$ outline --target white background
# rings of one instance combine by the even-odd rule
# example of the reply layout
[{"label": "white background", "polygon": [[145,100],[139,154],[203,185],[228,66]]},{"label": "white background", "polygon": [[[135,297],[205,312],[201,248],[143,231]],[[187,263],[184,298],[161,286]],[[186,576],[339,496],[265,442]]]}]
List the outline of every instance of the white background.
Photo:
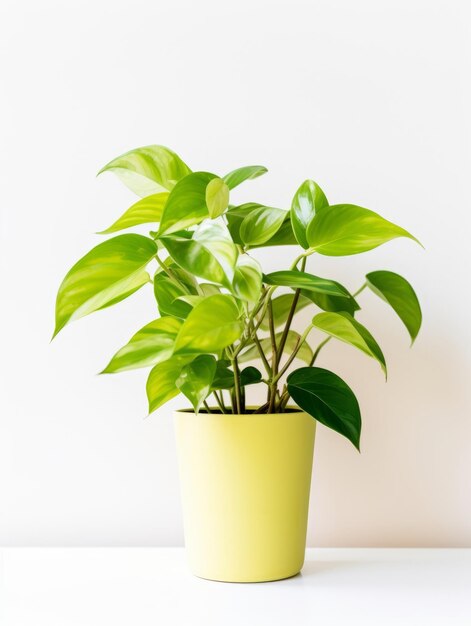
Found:
[{"label": "white background", "polygon": [[[377,364],[347,346],[331,343],[318,364],[335,369],[355,390],[362,406],[364,426],[361,455],[344,439],[320,426],[317,438],[308,543],[326,546],[471,546],[470,287],[469,283],[470,197],[470,5],[466,0],[247,1],[93,1],[71,2],[3,0],[0,12],[1,80],[0,121],[1,222],[0,239],[1,330],[0,359],[0,545],[178,545],[183,541],[171,409],[182,405],[179,398],[146,420],[145,371],[105,377],[94,376],[131,334],[156,315],[150,287],[122,304],[72,324],[50,345],[56,289],[69,266],[101,239],[92,232],[105,228],[133,202],[133,196],[111,174],[95,179],[95,174],[106,161],[133,147],[157,142],[174,148],[191,167],[222,173],[244,164],[261,163],[271,172],[234,193],[235,200],[255,200],[287,208],[299,183],[310,176],[320,183],[331,202],[353,202],[378,211],[416,234],[427,250],[401,239],[362,256],[336,259],[321,257],[310,260],[310,271],[341,280],[355,290],[368,270],[390,269],[406,275],[416,288],[424,309],[424,328],[412,350],[400,322],[385,305],[368,293],[362,293],[360,318],[380,341],[389,363],[389,380],[386,385]],[[286,267],[295,250],[278,249],[260,254],[267,271]]]}]

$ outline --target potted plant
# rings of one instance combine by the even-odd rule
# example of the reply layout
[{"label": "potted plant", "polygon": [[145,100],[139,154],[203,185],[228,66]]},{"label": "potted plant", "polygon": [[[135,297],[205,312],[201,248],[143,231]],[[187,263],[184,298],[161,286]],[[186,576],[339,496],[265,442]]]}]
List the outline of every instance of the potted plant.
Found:
[{"label": "potted plant", "polygon": [[[114,373],[136,368],[151,367],[146,386],[150,413],[181,393],[192,407],[175,412],[186,544],[192,570],[197,576],[224,581],[260,581],[280,579],[298,573],[303,565],[315,430],[317,421],[344,436],[359,450],[361,425],[360,408],[352,390],[338,375],[315,364],[322,348],[333,339],[346,342],[376,360],[386,374],[385,357],[374,337],[357,318],[359,292],[368,287],[394,309],[414,342],[421,324],[421,310],[412,286],[396,273],[384,270],[369,272],[362,286],[353,294],[337,281],[315,275],[306,270],[310,255],[346,256],[365,252],[400,236],[415,240],[409,232],[367,209],[351,204],[330,204],[318,184],[308,179],[296,190],[290,211],[253,202],[237,205],[237,186],[268,171],[262,166],[244,166],[221,177],[205,171],[193,172],[173,151],[159,145],[135,149],[111,161],[100,172],[112,171],[141,198],[101,234],[114,234],[79,260],[66,275],[57,294],[55,336],[68,322],[121,301],[146,285],[153,286],[157,311],[149,311],[149,321],[112,358],[102,373]],[[265,246],[298,246],[295,256],[278,270],[265,274],[252,251]],[[291,327],[297,311],[313,308],[308,326],[299,333]],[[267,396],[255,407],[245,400],[248,386],[264,387]],[[326,338],[313,349],[308,341],[311,329],[320,329]],[[153,224],[150,234],[113,233],[145,224]]]}]

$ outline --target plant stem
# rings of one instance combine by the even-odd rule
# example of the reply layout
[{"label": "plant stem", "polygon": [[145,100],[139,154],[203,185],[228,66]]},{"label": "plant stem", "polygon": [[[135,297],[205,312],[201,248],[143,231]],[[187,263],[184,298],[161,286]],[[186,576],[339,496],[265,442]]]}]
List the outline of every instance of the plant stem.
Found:
[{"label": "plant stem", "polygon": [[212,392],[222,413],[225,414],[226,414],[226,410],[223,401],[221,401],[221,399],[218,395],[217,391],[216,390]]},{"label": "plant stem", "polygon": [[235,406],[237,414],[241,414],[242,410],[241,396],[240,381],[240,373],[236,356],[231,357],[231,362],[234,372],[234,384]]},{"label": "plant stem", "polygon": [[288,369],[291,364],[296,356],[299,350],[303,344],[313,327],[312,323],[304,332],[302,336],[298,338],[296,345],[290,356],[285,364],[281,370],[277,374],[274,380],[275,384],[279,380]]},{"label": "plant stem", "polygon": [[321,350],[332,338],[333,337],[329,336],[319,344],[314,353],[309,364],[309,368],[313,366]]},{"label": "plant stem", "polygon": [[172,270],[168,267],[166,265],[160,258],[157,253],[156,253],[155,257],[159,265],[163,270],[171,281],[175,284],[180,288],[182,288],[188,293],[190,293],[188,289],[184,284],[180,282]]},{"label": "plant stem", "polygon": [[203,403],[206,409],[209,414],[212,413],[212,412],[209,406],[206,401],[207,400],[203,401]]},{"label": "plant stem", "polygon": [[358,295],[368,286],[366,282],[353,294],[353,297],[356,297]]},{"label": "plant stem", "polygon": [[277,352],[276,367],[278,367],[283,354],[284,349],[288,336],[290,328],[296,309],[300,294],[300,289],[296,289],[294,297],[283,332],[278,348]]}]

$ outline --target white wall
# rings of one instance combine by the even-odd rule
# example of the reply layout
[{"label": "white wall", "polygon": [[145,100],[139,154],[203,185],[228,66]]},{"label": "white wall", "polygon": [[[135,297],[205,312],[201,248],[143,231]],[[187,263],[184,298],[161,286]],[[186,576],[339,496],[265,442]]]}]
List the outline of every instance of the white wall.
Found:
[{"label": "white wall", "polygon": [[[113,352],[155,314],[150,288],[116,307],[74,323],[50,345],[55,292],[67,268],[100,239],[92,233],[108,225],[132,202],[132,195],[111,175],[94,179],[99,166],[128,149],[153,142],[172,146],[192,167],[223,173],[242,164],[263,163],[271,173],[246,185],[237,196],[286,207],[299,183],[309,176],[320,182],[332,202],[350,201],[376,210],[412,231],[425,243],[426,251],[402,239],[359,257],[311,259],[311,271],[339,279],[354,289],[368,270],[389,268],[407,276],[417,289],[424,309],[424,328],[412,351],[396,316],[371,294],[363,293],[361,318],[380,339],[389,363],[389,381],[386,385],[376,364],[347,346],[330,344],[319,364],[333,368],[353,386],[362,404],[364,424],[362,455],[335,433],[318,428],[309,536],[310,545],[471,546],[470,285],[469,281],[470,201],[470,5],[466,0],[238,1],[87,0],[79,2],[4,0],[0,10],[1,81],[0,120],[1,223],[0,242],[1,327],[0,544],[174,545],[183,540],[170,406],[146,419],[145,371],[106,377],[95,376]],[[267,270],[284,267],[294,251],[262,253]]]}]

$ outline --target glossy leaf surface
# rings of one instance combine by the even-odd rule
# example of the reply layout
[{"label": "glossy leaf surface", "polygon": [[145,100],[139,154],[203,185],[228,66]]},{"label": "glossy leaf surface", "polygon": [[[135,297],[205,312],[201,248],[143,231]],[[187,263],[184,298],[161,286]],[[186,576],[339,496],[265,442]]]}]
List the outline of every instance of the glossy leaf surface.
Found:
[{"label": "glossy leaf surface", "polygon": [[341,298],[350,298],[348,293],[338,282],[319,277],[305,272],[285,270],[287,271],[278,271],[263,276],[265,284],[290,287],[294,289],[303,289],[311,291],[315,291],[323,294],[337,296]]},{"label": "glossy leaf surface", "polygon": [[290,213],[292,226],[296,239],[301,246],[305,249],[309,248],[306,234],[307,228],[317,212],[328,206],[327,198],[321,188],[312,180],[305,180],[297,191],[293,199]]},{"label": "glossy leaf surface", "polygon": [[206,199],[206,203],[209,214],[212,219],[216,218],[224,212],[228,206],[229,202],[229,187],[221,178],[215,177],[207,184],[205,193]]},{"label": "glossy leaf surface", "polygon": [[143,198],[134,204],[116,221],[109,227],[97,234],[108,234],[129,228],[140,224],[151,223],[156,223],[160,222],[164,206],[169,196],[167,192],[155,194]]},{"label": "glossy leaf surface", "polygon": [[189,399],[194,409],[195,413],[198,413],[205,400],[211,391],[212,384],[216,371],[216,359],[211,355],[200,355],[183,367],[176,381],[176,385],[181,392]]},{"label": "glossy leaf surface", "polygon": [[203,172],[197,172],[189,175],[179,181],[170,194],[165,206],[161,219],[158,236],[168,235],[189,227],[199,223],[210,216],[206,202],[206,189],[209,182],[216,178],[214,174]]},{"label": "glossy leaf surface", "polygon": [[307,231],[307,239],[309,246],[321,254],[329,256],[338,256],[358,254],[375,248],[382,244],[399,237],[406,237],[417,241],[412,235],[402,228],[385,219],[375,212],[355,205],[345,204],[330,206],[329,210],[321,211],[316,215],[309,225]]},{"label": "glossy leaf surface", "polygon": [[245,166],[232,171],[228,174],[224,176],[224,180],[231,190],[245,181],[250,179],[254,179],[262,175],[268,171],[264,166],[253,165],[251,166]]},{"label": "glossy leaf surface", "polygon": [[167,190],[171,190],[179,180],[192,172],[176,153],[164,146],[156,145],[152,145],[132,150],[114,159],[102,168],[99,173],[100,174],[106,171],[113,171],[122,181],[127,186],[136,194],[143,197]]},{"label": "glossy leaf surface", "polygon": [[422,321],[422,314],[420,304],[414,290],[408,281],[398,274],[388,271],[375,271],[366,275],[368,285],[371,290],[378,295],[390,305],[402,321],[406,327],[413,343],[419,332]]},{"label": "glossy leaf surface", "polygon": [[235,268],[232,291],[236,296],[245,301],[253,303],[259,299],[261,293],[262,283],[262,272],[259,262],[246,254],[243,254],[238,257]]},{"label": "glossy leaf surface", "polygon": [[313,319],[312,323],[315,327],[338,339],[355,347],[379,362],[386,375],[386,364],[385,359],[380,347],[369,331],[349,314],[345,312],[325,312],[317,314]]},{"label": "glossy leaf surface", "polygon": [[202,224],[195,232],[192,238],[188,239],[177,236],[162,237],[161,240],[176,263],[189,272],[204,279],[215,282],[230,288],[232,284],[238,253],[237,249],[231,238],[227,228],[221,223],[208,221]]},{"label": "glossy leaf surface", "polygon": [[238,339],[242,333],[243,325],[239,318],[239,310],[233,298],[222,294],[217,294],[208,297],[194,307],[186,319],[177,337],[174,352],[176,354],[215,353],[228,346]]},{"label": "glossy leaf surface", "polygon": [[292,372],[287,379],[288,391],[293,399],[300,408],[312,416],[318,421],[349,439],[359,451],[361,428],[361,416],[358,402],[352,390],[342,379],[332,372],[318,367],[305,367]]},{"label": "glossy leaf surface", "polygon": [[161,316],[174,316],[181,319],[185,319],[191,310],[192,307],[187,303],[178,299],[180,296],[189,295],[183,286],[180,286],[175,283],[163,273],[157,273],[154,279],[154,293]]},{"label": "glossy leaf surface", "polygon": [[136,234],[125,234],[110,239],[98,245],[78,261],[66,275],[58,291],[56,303],[56,323],[54,336],[69,322],[122,300],[133,293],[151,279],[144,269],[156,252],[158,248],[152,239]]},{"label": "glossy leaf surface", "polygon": [[183,356],[175,356],[154,366],[149,375],[147,382],[146,388],[149,407],[149,413],[151,413],[181,392],[175,383],[179,377],[183,367],[191,361],[193,357]]},{"label": "glossy leaf surface", "polygon": [[286,217],[286,211],[271,207],[261,206],[248,214],[243,220],[240,226],[240,237],[243,243],[249,246],[255,246],[263,244],[272,238],[281,227]]}]

